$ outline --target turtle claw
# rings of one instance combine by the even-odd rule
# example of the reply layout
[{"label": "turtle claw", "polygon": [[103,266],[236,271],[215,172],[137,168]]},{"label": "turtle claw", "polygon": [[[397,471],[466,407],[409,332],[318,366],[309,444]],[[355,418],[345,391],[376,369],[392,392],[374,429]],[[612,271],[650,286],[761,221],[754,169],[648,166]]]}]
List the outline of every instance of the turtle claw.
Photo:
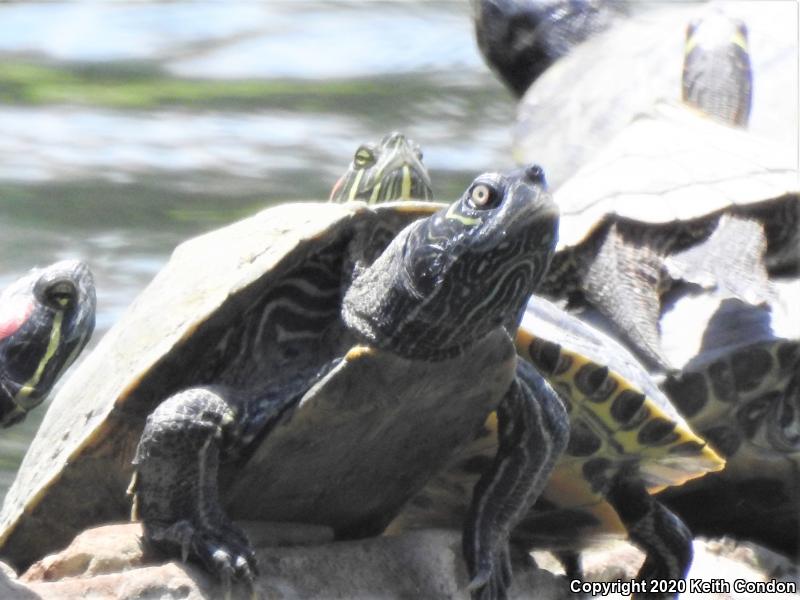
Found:
[{"label": "turtle claw", "polygon": [[216,576],[225,586],[230,587],[231,582],[240,581],[252,583],[257,575],[256,562],[254,554],[247,544],[240,544],[233,541],[223,542],[219,539],[214,541],[206,539],[201,541],[202,547],[195,546],[196,552],[209,571]]},{"label": "turtle claw", "polygon": [[243,580],[253,581],[258,574],[257,565],[256,567],[255,557],[251,555],[247,557],[241,556],[238,557],[235,562],[235,568],[236,572]]},{"label": "turtle claw", "polygon": [[255,556],[244,533],[232,524],[210,531],[198,529],[185,519],[166,527],[150,524],[147,528],[147,538],[157,545],[176,546],[180,548],[181,561],[187,562],[190,556],[197,557],[211,574],[221,582],[225,590],[229,589],[234,581],[244,581],[252,584],[258,573]]},{"label": "turtle claw", "polygon": [[478,572],[471,580],[467,587],[467,590],[472,593],[477,591],[481,589],[486,586],[489,582],[491,578],[491,569],[487,566]]},{"label": "turtle claw", "polygon": [[495,557],[484,561],[481,567],[471,580],[467,588],[473,600],[503,600],[507,598],[507,591],[510,586],[512,578],[510,559],[510,554],[506,545]]},{"label": "turtle claw", "polygon": [[254,557],[250,556],[239,555],[234,559],[228,551],[219,548],[213,553],[212,559],[218,567],[217,573],[219,574],[224,600],[230,600],[232,597],[233,581],[242,581],[250,587],[250,595],[252,599],[257,597],[254,586],[255,573],[256,571]]},{"label": "turtle claw", "polygon": [[506,544],[501,552],[500,559],[500,580],[504,589],[508,589],[511,585],[513,577],[511,562],[511,556],[509,546]]}]

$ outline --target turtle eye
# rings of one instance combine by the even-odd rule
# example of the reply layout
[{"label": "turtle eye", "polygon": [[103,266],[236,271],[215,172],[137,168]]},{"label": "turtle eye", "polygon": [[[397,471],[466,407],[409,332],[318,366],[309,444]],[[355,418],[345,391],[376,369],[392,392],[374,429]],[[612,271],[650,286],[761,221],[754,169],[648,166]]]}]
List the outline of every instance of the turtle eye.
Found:
[{"label": "turtle eye", "polygon": [[65,308],[73,302],[77,295],[77,290],[73,282],[66,280],[53,283],[45,291],[45,297],[50,305],[56,308]]},{"label": "turtle eye", "polygon": [[374,150],[368,146],[362,145],[357,150],[354,156],[354,163],[357,168],[364,168],[370,166],[376,162]]},{"label": "turtle eye", "polygon": [[476,183],[470,190],[468,196],[469,202],[473,208],[481,210],[493,208],[499,204],[499,195],[494,188],[484,183]]}]

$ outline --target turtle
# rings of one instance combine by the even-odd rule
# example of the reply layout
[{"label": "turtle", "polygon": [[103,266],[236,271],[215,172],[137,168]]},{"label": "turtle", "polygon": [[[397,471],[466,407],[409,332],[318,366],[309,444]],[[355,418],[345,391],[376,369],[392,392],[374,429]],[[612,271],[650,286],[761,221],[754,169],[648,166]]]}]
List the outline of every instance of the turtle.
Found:
[{"label": "turtle", "polygon": [[[662,102],[632,117],[625,109],[613,109],[610,120],[629,119],[629,124],[554,194],[562,211],[559,250],[541,292],[553,298],[568,298],[573,304],[587,302],[597,307],[618,326],[618,334],[630,341],[648,363],[666,370],[670,367],[659,346],[658,325],[659,296],[678,280],[725,288],[748,300],[769,295],[768,277],[760,251],[767,237],[766,269],[798,268],[798,210],[795,166],[780,150],[753,136],[708,123],[708,114],[735,126],[745,123],[749,113],[752,88],[746,29],[742,22],[716,10],[688,26],[683,71],[683,93],[686,104],[703,108],[703,116],[691,110],[667,109]],[[759,175],[744,186],[736,184],[744,171]],[[751,273],[743,285],[730,273]]]},{"label": "turtle", "polygon": [[726,535],[756,542],[797,558],[800,551],[800,372],[800,278],[776,281],[777,298],[769,304],[752,305],[735,298],[699,291],[672,299],[661,321],[666,350],[670,352],[679,368],[669,374],[661,386],[677,409],[726,461],[726,469],[697,482],[691,482],[684,490],[666,490],[662,499],[685,519],[697,533],[716,536]]},{"label": "turtle", "polygon": [[[798,26],[794,7],[785,3],[759,4],[716,2],[708,8],[676,3],[646,3],[607,30],[575,47],[533,82],[519,103],[512,135],[513,157],[519,164],[535,158],[543,164],[554,193],[635,119],[661,101],[685,98],[691,106],[696,102],[687,96],[696,94],[708,99],[703,111],[714,113],[716,100],[709,98],[709,92],[736,97],[729,105],[749,105],[748,130],[760,138],[771,139],[796,165],[799,134],[797,52]],[[703,19],[704,27],[698,27],[697,19]],[[640,147],[639,154],[645,154],[647,146]],[[748,80],[748,61],[752,80]]]},{"label": "turtle", "polygon": [[5,428],[24,420],[29,411],[41,404],[46,398],[59,378],[83,350],[94,330],[96,299],[92,274],[86,264],[80,261],[71,260],[58,262],[43,268],[35,268],[5,288],[0,295],[0,421]]},{"label": "turtle", "polygon": [[682,106],[664,103],[638,118],[555,194],[562,215],[556,257],[539,291],[552,299],[567,298],[575,307],[588,302],[606,315],[617,327],[618,335],[630,342],[650,365],[667,371],[671,364],[660,348],[658,325],[662,295],[677,281],[724,289],[751,303],[769,299],[769,274],[797,271],[800,260],[800,197],[795,166],[774,146],[743,131],[701,119]]},{"label": "turtle", "polygon": [[684,63],[681,81],[682,101],[688,105],[695,107],[704,114],[723,123],[746,127],[749,122],[752,100],[752,74],[747,27],[742,20],[729,17],[716,7],[712,12],[691,21],[687,26],[684,50]]},{"label": "turtle", "polygon": [[[639,360],[615,340],[544,299],[531,296],[514,343],[522,364],[517,370],[533,367],[551,384],[565,404],[570,420],[570,439],[537,503],[510,533],[516,550],[552,549],[564,558],[568,577],[581,579],[576,553],[583,548],[612,536],[627,537],[648,555],[638,577],[639,581],[684,578],[692,559],[691,532],[675,514],[651,495],[723,468],[724,460],[697,435],[680,415]],[[392,532],[421,527],[454,527],[464,519],[470,502],[469,491],[498,446],[498,418],[492,413],[477,436],[409,502],[390,527]]]},{"label": "turtle", "polygon": [[572,48],[594,35],[611,27],[617,20],[626,17],[630,9],[629,1],[619,0],[471,0],[476,39],[484,60],[516,97],[521,98],[532,82],[557,60],[568,53]]},{"label": "turtle", "polygon": [[362,200],[372,203],[394,200],[430,200],[433,196],[430,179],[427,170],[422,163],[423,155],[419,145],[399,132],[395,131],[384,136],[378,144],[368,143],[362,144],[358,147],[348,168],[332,188],[330,200],[336,202]]},{"label": "turtle", "polygon": [[[570,439],[536,505],[511,533],[515,550],[527,551],[537,546],[558,551],[572,578],[580,578],[577,550],[609,535],[628,536],[649,555],[639,575],[641,580],[676,579],[684,576],[691,559],[691,534],[678,517],[650,496],[669,486],[676,486],[722,468],[725,462],[695,434],[667,399],[643,364],[619,343],[544,299],[532,295],[514,341],[521,361],[518,371],[533,368],[547,380],[565,404],[570,418]],[[492,413],[472,442],[453,458],[388,526],[391,533],[418,527],[459,527],[469,511],[471,491],[496,454],[498,443],[498,420],[503,418],[499,411]]]},{"label": "turtle", "polygon": [[[2,556],[18,565],[27,564],[91,524],[117,519],[128,513],[124,495],[128,482],[149,541],[179,556],[186,550],[223,579],[251,576],[255,568],[245,537],[226,517],[323,523],[333,527],[341,538],[378,534],[402,505],[457,448],[470,440],[490,412],[501,406],[514,428],[504,434],[502,451],[477,492],[470,526],[465,529],[465,555],[474,595],[500,598],[510,579],[505,539],[516,518],[534,501],[568,435],[565,409],[555,392],[532,370],[518,375],[512,335],[534,285],[544,271],[555,243],[557,212],[544,188],[542,170],[532,166],[508,172],[480,174],[459,199],[443,208],[425,202],[369,207],[363,202],[285,204],[179,246],[170,261],[60,390],[3,505]],[[398,232],[384,249],[385,231]],[[219,498],[214,482],[219,467]]]}]

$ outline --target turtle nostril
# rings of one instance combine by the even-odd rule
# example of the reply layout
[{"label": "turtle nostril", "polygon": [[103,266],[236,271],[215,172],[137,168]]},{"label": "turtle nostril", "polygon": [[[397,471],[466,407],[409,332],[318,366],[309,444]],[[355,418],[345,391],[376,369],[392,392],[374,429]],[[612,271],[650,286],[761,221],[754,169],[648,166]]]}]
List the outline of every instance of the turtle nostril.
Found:
[{"label": "turtle nostril", "polygon": [[545,179],[544,170],[537,164],[532,164],[526,168],[525,173],[528,180],[534,183],[545,184]]}]

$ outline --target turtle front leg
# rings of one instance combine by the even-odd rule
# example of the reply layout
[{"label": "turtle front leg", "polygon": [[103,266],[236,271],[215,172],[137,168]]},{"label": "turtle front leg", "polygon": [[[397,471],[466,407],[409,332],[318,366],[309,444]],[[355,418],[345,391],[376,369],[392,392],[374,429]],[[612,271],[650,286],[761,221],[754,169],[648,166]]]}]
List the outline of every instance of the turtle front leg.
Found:
[{"label": "turtle front leg", "polygon": [[148,418],[134,458],[136,473],[132,490],[135,494],[134,509],[142,520],[147,541],[171,554],[179,553],[185,562],[189,556],[199,558],[208,570],[228,586],[232,579],[252,580],[256,573],[255,556],[245,535],[224,513],[219,501],[217,478],[220,452],[230,438],[236,423],[236,414],[223,397],[211,389],[193,388],[174,395],[162,402]]},{"label": "turtle front leg", "polygon": [[520,361],[517,370],[517,376],[497,410],[499,443],[498,450],[492,465],[476,484],[463,535],[463,550],[470,579],[469,589],[476,600],[497,600],[506,598],[512,575],[510,562],[509,541],[510,532],[536,501],[546,483],[558,457],[566,447],[569,434],[568,417],[562,402],[546,381],[527,363]]},{"label": "turtle front leg", "polygon": [[674,597],[670,594],[650,592],[650,581],[661,582],[685,578],[693,558],[692,534],[686,525],[674,514],[647,492],[640,479],[621,472],[612,480],[607,498],[628,530],[630,541],[646,553],[646,558],[636,578],[647,586],[647,592],[633,595],[637,598],[653,598]]}]

